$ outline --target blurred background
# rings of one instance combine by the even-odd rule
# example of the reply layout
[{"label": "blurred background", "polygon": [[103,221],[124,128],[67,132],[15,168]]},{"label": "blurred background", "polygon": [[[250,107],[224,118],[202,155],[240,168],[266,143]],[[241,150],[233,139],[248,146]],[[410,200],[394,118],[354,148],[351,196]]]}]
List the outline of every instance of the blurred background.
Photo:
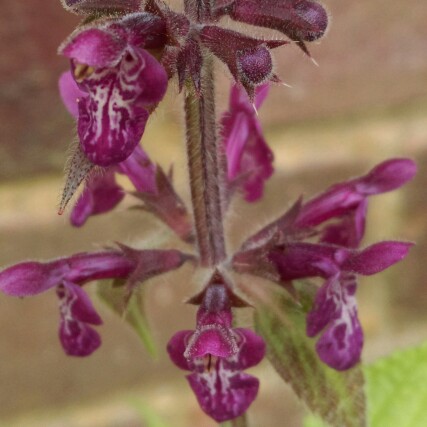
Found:
[{"label": "blurred background", "polygon": [[[427,339],[427,263],[427,91],[427,3],[419,1],[360,0],[356,2],[324,1],[333,18],[327,37],[309,47],[320,67],[316,67],[295,45],[275,50],[277,74],[293,88],[275,87],[259,113],[268,139],[275,153],[276,173],[268,184],[263,202],[248,206],[237,199],[228,220],[231,248],[237,246],[245,236],[287,208],[301,193],[308,196],[330,184],[365,171],[387,157],[410,156],[418,161],[419,172],[415,180],[399,191],[371,199],[366,245],[379,239],[404,239],[418,242],[408,259],[382,274],[361,281],[359,295],[361,319],[366,331],[365,361],[370,362],[393,351]],[[104,344],[92,357],[81,360],[64,356],[57,337],[58,317],[57,299],[54,292],[23,300],[0,296],[0,425],[25,427],[144,426],[137,413],[141,406],[159,413],[170,426],[215,426],[199,409],[183,375],[169,361],[163,349],[175,330],[194,327],[194,309],[180,303],[196,289],[189,266],[177,272],[149,282],[146,286],[147,310],[159,350],[158,360],[151,360],[133,332],[98,301],[94,301],[106,324],[99,328]],[[81,229],[72,229],[66,215],[58,218],[56,211],[68,147],[74,136],[74,122],[62,105],[57,90],[57,78],[67,67],[67,61],[55,55],[57,47],[80,20],[62,9],[59,0],[33,0],[29,2],[1,0],[0,29],[3,50],[0,60],[0,263],[1,267],[26,259],[45,259],[96,248],[118,240],[141,247],[160,243],[174,245],[169,232],[147,214],[126,210],[133,202],[129,199],[111,214],[93,218]],[[181,99],[173,82],[166,99],[151,118],[143,142],[152,159],[167,167],[171,161],[175,164],[177,189],[188,200],[182,127]],[[253,371],[261,378],[261,392],[250,413],[255,427],[277,426],[285,418],[289,427],[299,427],[304,410],[287,386],[276,376],[266,361]],[[226,108],[230,79],[225,68],[217,65],[219,109]]]}]

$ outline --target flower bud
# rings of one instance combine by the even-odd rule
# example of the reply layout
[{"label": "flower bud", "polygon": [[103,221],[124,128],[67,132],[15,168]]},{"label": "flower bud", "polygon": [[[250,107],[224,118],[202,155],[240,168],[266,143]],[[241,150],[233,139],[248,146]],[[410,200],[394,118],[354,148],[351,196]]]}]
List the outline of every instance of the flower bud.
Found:
[{"label": "flower bud", "polygon": [[328,25],[328,16],[326,11],[322,5],[314,1],[308,0],[236,0],[233,7],[230,11],[231,18],[235,20],[253,25],[270,28],[280,31],[294,41],[313,41],[319,39],[325,32]]},{"label": "flower bud", "polygon": [[237,52],[237,65],[240,75],[240,79],[251,86],[256,86],[261,84],[268,80],[271,76],[273,68],[272,58],[269,50],[264,46],[262,45],[257,47],[242,51]]},{"label": "flower bud", "polygon": [[269,50],[286,44],[288,42],[281,40],[261,40],[250,37],[240,33],[215,26],[205,26],[200,34],[202,43],[216,56],[227,65],[236,82],[241,83],[245,88],[252,102],[255,95],[255,88],[259,85],[269,80],[276,80],[277,78],[273,73],[273,67],[271,55]]}]

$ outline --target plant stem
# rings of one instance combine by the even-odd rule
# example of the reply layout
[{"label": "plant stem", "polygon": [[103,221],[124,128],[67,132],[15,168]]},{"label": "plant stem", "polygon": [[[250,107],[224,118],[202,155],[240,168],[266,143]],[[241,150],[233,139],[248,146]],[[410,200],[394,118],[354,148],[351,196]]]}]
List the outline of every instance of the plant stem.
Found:
[{"label": "plant stem", "polygon": [[234,419],[221,424],[221,427],[246,427],[248,426],[246,414]]},{"label": "plant stem", "polygon": [[222,208],[222,197],[223,163],[221,159],[223,154],[218,145],[216,130],[213,66],[212,59],[204,55],[202,70],[202,88],[201,93],[197,94],[192,83],[188,81],[186,85],[185,102],[187,151],[193,213],[201,264],[205,266],[215,266],[226,258]]}]

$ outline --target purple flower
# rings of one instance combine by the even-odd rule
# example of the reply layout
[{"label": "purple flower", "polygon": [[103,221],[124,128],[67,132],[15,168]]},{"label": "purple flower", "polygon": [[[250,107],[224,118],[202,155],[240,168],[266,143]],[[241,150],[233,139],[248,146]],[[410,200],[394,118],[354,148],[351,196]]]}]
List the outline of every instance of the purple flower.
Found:
[{"label": "purple flower", "polygon": [[70,218],[72,225],[79,227],[83,225],[90,216],[109,212],[117,206],[125,196],[125,190],[115,181],[115,172],[123,174],[127,176],[139,192],[144,193],[153,194],[157,192],[156,183],[156,165],[153,164],[140,146],[138,145],[127,159],[117,165],[118,166],[108,168],[105,172],[94,172],[88,178],[84,189],[73,208]]},{"label": "purple flower", "polygon": [[[113,173],[117,172],[127,176],[130,180],[138,192],[152,194],[156,193],[156,165],[151,162],[147,155],[141,147],[137,145],[129,157],[115,166],[106,169],[100,173],[96,171],[89,176],[86,182],[85,189],[77,201],[71,214],[71,223],[77,227],[82,226],[90,216],[108,212],[116,207],[124,197],[125,193],[122,187],[117,184]],[[72,76],[71,72],[64,72],[59,79],[59,88],[62,100],[67,109],[74,118],[78,119],[78,102],[83,97],[88,97],[85,93],[80,90],[77,84]]]},{"label": "purple flower", "polygon": [[95,173],[90,176],[82,193],[74,206],[70,216],[71,224],[76,227],[82,226],[90,216],[108,212],[115,208],[120,202],[124,198],[125,194],[121,186],[116,183],[113,170],[109,169],[104,173],[95,174]]},{"label": "purple flower", "polygon": [[316,345],[316,349],[322,361],[337,370],[345,370],[353,366],[359,361],[363,344],[363,333],[357,315],[357,308],[355,296],[357,287],[356,274],[369,275],[378,273],[405,258],[412,244],[402,242],[384,241],[371,246],[361,251],[350,250],[322,244],[302,243],[292,243],[275,248],[269,252],[269,259],[276,267],[282,281],[286,282],[291,280],[315,277],[321,277],[326,279],[322,286],[318,291],[312,308],[307,317],[307,335],[312,338],[323,331],[321,336]]},{"label": "purple flower", "polygon": [[48,262],[24,262],[7,268],[0,272],[0,290],[8,295],[22,297],[36,295],[55,287],[60,301],[60,325],[59,336],[65,351],[68,355],[81,356],[89,355],[98,348],[101,342],[99,335],[90,325],[98,325],[102,322],[92,305],[82,286],[88,282],[103,279],[125,279],[127,293],[123,302],[127,303],[135,287],[140,283],[152,277],[179,268],[184,262],[195,259],[192,255],[186,254],[176,250],[138,250],[119,244],[121,250],[111,250],[94,253],[81,253]]},{"label": "purple flower", "polygon": [[312,308],[307,318],[307,335],[311,337],[322,334],[316,346],[320,358],[331,367],[342,371],[351,367],[359,361],[363,342],[363,334],[357,315],[357,308],[355,296],[357,285],[356,276],[376,274],[403,259],[408,253],[411,243],[388,241],[380,242],[362,250],[358,249],[364,234],[368,197],[396,189],[412,179],[416,171],[416,165],[410,159],[392,159],[379,164],[366,175],[336,185],[305,203],[300,200],[288,211],[277,220],[269,224],[247,240],[233,259],[233,265],[236,271],[250,273],[276,281],[293,293],[292,280],[319,277],[325,281],[318,291]]},{"label": "purple flower", "polygon": [[127,278],[135,267],[134,262],[128,259],[119,251],[108,251],[96,253],[80,253],[67,258],[63,258],[45,263],[37,262],[24,262],[5,269],[0,272],[0,290],[6,294],[21,297],[36,295],[55,287],[60,303],[60,322],[59,337],[66,354],[74,356],[88,356],[100,346],[101,342],[100,335],[89,325],[99,325],[103,323],[92,304],[88,296],[81,286],[90,281],[109,278]]},{"label": "purple flower", "polygon": [[259,384],[258,379],[241,371],[256,365],[263,359],[265,352],[265,345],[262,339],[250,330],[241,328],[233,329],[230,302],[224,286],[216,284],[208,287],[201,305],[197,314],[197,325],[195,331],[189,330],[180,331],[172,337],[168,345],[168,352],[173,362],[182,369],[192,372],[187,379],[203,411],[217,421],[221,422],[238,417],[246,411],[257,395]]},{"label": "purple flower", "polygon": [[72,73],[81,90],[88,95],[78,98],[78,133],[82,150],[87,157],[93,164],[105,167],[117,164],[129,157],[141,139],[149,113],[164,96],[167,84],[167,74],[158,61],[143,48],[158,43],[151,35],[163,29],[160,19],[145,13],[135,13],[119,20],[109,21],[101,25],[79,29],[61,46],[60,52],[71,60]]},{"label": "purple flower", "polygon": [[[124,189],[116,183],[114,175],[116,172],[127,176],[137,190],[135,195],[144,202],[144,209],[149,211],[155,215],[162,221],[168,225],[183,239],[187,241],[192,241],[192,225],[182,201],[173,188],[170,177],[166,176],[162,170],[151,161],[141,146],[137,145],[129,157],[116,165],[105,169],[104,173],[92,173],[86,181],[85,188],[76,203],[71,214],[71,223],[78,227],[83,225],[90,216],[107,212],[115,208],[125,195]],[[87,96],[78,86],[70,72],[64,72],[59,79],[60,94],[65,105],[72,115],[77,119],[77,104],[81,98]]]},{"label": "purple flower", "polygon": [[349,181],[337,184],[304,204],[295,222],[295,227],[299,229],[306,229],[315,227],[332,219],[339,221],[325,226],[321,241],[349,247],[358,247],[364,235],[367,205],[367,200],[369,196],[381,194],[397,189],[413,178],[416,172],[416,165],[411,159],[392,159],[383,162],[375,167],[367,174]]},{"label": "purple flower", "polygon": [[117,165],[117,171],[123,175],[127,176],[137,191],[143,193],[154,194],[158,192],[156,181],[157,167],[149,158],[143,149],[138,144],[132,154],[125,160]]},{"label": "purple flower", "polygon": [[244,188],[245,198],[248,202],[254,202],[262,196],[264,183],[273,173],[273,154],[263,137],[261,127],[254,108],[259,109],[268,93],[268,85],[266,84],[257,88],[254,107],[251,103],[246,93],[241,86],[233,85],[231,90],[229,111],[222,116],[222,136],[227,158],[227,172],[229,183],[236,183]]}]

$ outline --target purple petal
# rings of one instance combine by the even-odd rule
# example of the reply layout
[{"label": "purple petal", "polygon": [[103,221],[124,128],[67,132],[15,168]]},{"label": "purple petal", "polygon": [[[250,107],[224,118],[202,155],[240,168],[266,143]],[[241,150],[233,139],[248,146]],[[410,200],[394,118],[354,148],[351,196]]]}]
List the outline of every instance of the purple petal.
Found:
[{"label": "purple petal", "polygon": [[64,284],[58,288],[57,293],[61,301],[66,307],[67,315],[71,316],[74,320],[95,325],[99,325],[103,323],[101,318],[95,310],[91,301],[88,295],[81,287],[70,282],[64,282]]},{"label": "purple petal", "polygon": [[0,272],[0,290],[9,295],[20,297],[35,295],[54,287],[61,283],[65,271],[65,267],[61,261],[55,261],[50,263],[30,262],[23,262],[5,269]]},{"label": "purple petal", "polygon": [[[89,72],[87,67],[102,68],[108,67],[109,68],[116,66],[121,59],[125,51],[126,45],[126,40],[115,36],[113,33],[99,28],[82,29],[75,34],[61,46],[59,50],[61,54],[73,60],[78,64],[86,65],[85,72]],[[78,79],[82,69],[74,69],[74,76]]]},{"label": "purple petal", "polygon": [[188,359],[184,355],[189,339],[193,335],[194,331],[190,330],[184,330],[176,333],[170,340],[167,346],[167,350],[172,361],[180,368],[184,370],[192,370],[193,365],[189,363]]},{"label": "purple petal", "polygon": [[208,324],[197,328],[190,338],[186,350],[184,354],[186,358],[191,360],[209,355],[222,358],[227,358],[238,352],[238,349],[236,341],[236,337],[231,329],[217,324]]},{"label": "purple petal", "polygon": [[101,339],[98,333],[91,327],[82,322],[76,321],[72,319],[65,321],[61,319],[59,331],[59,338],[66,354],[72,356],[83,357],[88,356],[101,346]]},{"label": "purple petal", "polygon": [[156,176],[156,165],[152,163],[140,145],[137,145],[131,155],[124,161],[118,164],[118,168],[119,172],[127,176],[135,187],[137,191],[145,193],[157,193]]},{"label": "purple petal", "polygon": [[345,370],[354,366],[360,359],[363,343],[363,333],[358,319],[355,298],[349,296],[342,310],[341,316],[332,321],[316,344],[316,349],[321,360],[331,367],[337,370]]},{"label": "purple petal", "polygon": [[250,127],[247,115],[243,112],[236,112],[235,114],[228,116],[224,116],[222,121],[224,142],[226,147],[226,153],[228,169],[228,178],[230,181],[236,178],[240,172],[241,166],[240,164],[246,142],[249,137]]},{"label": "purple petal", "polygon": [[101,346],[101,339],[98,333],[91,327],[82,322],[79,322],[72,319],[67,321],[61,321],[60,324],[59,334],[60,340],[66,354],[73,356],[83,357],[88,356]]},{"label": "purple petal", "polygon": [[299,228],[312,227],[318,225],[332,218],[349,214],[366,200],[367,196],[379,194],[397,189],[411,179],[412,179],[416,171],[416,166],[410,159],[393,159],[382,163],[370,171],[367,175],[345,182],[334,185],[324,192],[304,204],[296,224]]},{"label": "purple petal", "polygon": [[409,159],[391,159],[378,165],[369,172],[366,176],[359,179],[357,185],[357,190],[367,195],[379,194],[391,191],[399,188],[414,177],[417,171],[416,163]]},{"label": "purple petal", "polygon": [[136,266],[135,261],[127,257],[120,251],[106,251],[95,253],[84,253],[76,254],[68,258],[65,258],[59,261],[68,268],[63,280],[78,284],[83,284],[89,281],[111,278],[126,278],[135,270]]},{"label": "purple petal", "polygon": [[224,365],[231,366],[240,370],[244,370],[255,366],[261,362],[265,355],[266,348],[264,340],[258,335],[248,329],[238,328],[234,331],[240,336],[240,348],[237,363],[233,360],[224,360]]},{"label": "purple petal", "polygon": [[[273,171],[272,163],[273,159],[273,154],[263,137],[261,128],[254,109],[247,95],[241,87],[235,86],[231,90],[230,105],[230,111],[223,116],[222,121],[222,136],[226,151],[228,170],[228,179],[231,181],[238,179],[245,190],[245,197],[247,201],[252,202],[258,200],[262,195],[265,181],[272,175]],[[256,101],[260,106],[266,95],[266,90],[264,85],[259,89]]]},{"label": "purple petal", "polygon": [[135,56],[140,55],[140,59],[142,64],[140,69],[134,69],[140,65],[133,62],[131,62],[129,57],[126,57],[120,71],[123,79],[133,77],[133,78],[138,86],[137,91],[137,101],[144,105],[153,106],[160,102],[166,92],[167,87],[168,77],[164,68],[157,60],[157,59],[145,50],[135,48]]},{"label": "purple petal", "polygon": [[385,241],[377,243],[350,257],[342,264],[342,269],[364,275],[372,275],[382,271],[405,258],[408,253],[410,248],[414,245],[413,243],[390,241]]},{"label": "purple petal", "polygon": [[342,292],[339,280],[339,275],[335,275],[326,281],[317,292],[313,307],[307,316],[307,326],[306,330],[307,336],[312,337],[316,336],[319,332],[327,326],[331,320],[336,319],[340,314],[343,301],[342,300]]},{"label": "purple petal", "polygon": [[351,253],[344,249],[338,249],[331,246],[308,243],[290,243],[274,249],[269,252],[268,258],[276,267],[283,281],[288,281],[308,277],[322,277],[327,278],[338,273],[340,269],[340,265]]},{"label": "purple petal", "polygon": [[368,201],[365,199],[359,203],[355,209],[350,211],[341,217],[338,222],[330,225],[327,225],[323,231],[321,239],[321,243],[327,243],[350,248],[358,248],[365,232],[365,227]]},{"label": "purple petal", "polygon": [[43,263],[39,262],[25,262],[7,268],[0,273],[0,290],[7,294],[15,296],[24,296],[35,295],[56,286],[66,282],[71,282],[75,284],[83,284],[89,281],[110,278],[127,278],[135,268],[135,262],[127,258],[122,252],[116,251],[105,251],[96,253],[81,253],[73,255],[69,257]]},{"label": "purple petal", "polygon": [[73,226],[79,227],[83,225],[90,216],[105,213],[110,211],[116,207],[124,197],[125,194],[121,186],[118,185],[115,180],[113,171],[109,170],[103,174],[95,175],[95,174],[90,177],[83,192],[77,201],[72,211],[70,219]]},{"label": "purple petal", "polygon": [[256,90],[254,104],[257,110],[261,107],[265,100],[268,95],[270,86],[267,82],[266,84],[260,85],[256,88]]},{"label": "purple petal", "polygon": [[201,306],[197,318],[197,326],[195,331],[189,340],[185,353],[185,358],[193,360],[196,358],[201,358],[207,355],[224,358],[229,357],[237,353],[238,349],[236,340],[236,336],[231,327],[231,310],[210,313],[205,311]]},{"label": "purple petal", "polygon": [[79,99],[87,95],[85,92],[81,91],[74,79],[70,71],[68,71],[61,74],[59,81],[59,89],[61,98],[65,106],[72,116],[77,120],[78,114],[78,103]]},{"label": "purple petal", "polygon": [[79,111],[78,132],[82,149],[91,162],[104,167],[118,163],[126,159],[134,151],[142,136],[148,116],[147,107],[160,101],[166,91],[167,77],[165,70],[149,53],[141,49],[133,48],[128,48],[124,58],[117,67],[110,69],[104,69],[96,70],[82,82],[81,86],[87,89],[89,97],[83,99],[79,104]]},{"label": "purple petal", "polygon": [[194,373],[186,377],[203,411],[218,422],[226,421],[237,417],[245,413],[248,408],[256,397],[259,387],[259,383],[258,379],[250,375],[243,373],[237,373],[218,367],[220,360],[216,368],[204,373]]},{"label": "purple petal", "polygon": [[313,227],[318,225],[332,218],[342,216],[347,214],[353,210],[361,203],[365,200],[365,196],[355,191],[353,182],[348,182],[335,185],[323,193],[315,197],[304,204],[299,217],[296,222],[296,226],[300,228]]},{"label": "purple petal", "polygon": [[103,322],[95,310],[87,294],[77,285],[70,283],[64,283],[64,286],[58,287],[57,294],[60,300],[60,327],[59,332],[60,340],[65,351],[68,355],[75,356],[88,356],[100,346],[101,342],[99,334],[87,324],[93,324],[98,325]]}]

